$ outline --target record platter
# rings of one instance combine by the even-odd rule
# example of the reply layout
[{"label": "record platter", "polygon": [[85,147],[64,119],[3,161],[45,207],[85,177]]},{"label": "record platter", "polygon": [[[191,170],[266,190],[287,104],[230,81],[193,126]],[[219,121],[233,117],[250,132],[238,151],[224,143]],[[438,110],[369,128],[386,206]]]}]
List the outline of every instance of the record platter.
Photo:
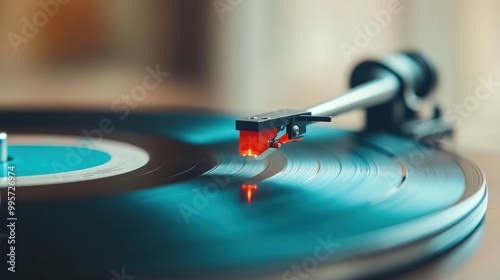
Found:
[{"label": "record platter", "polygon": [[[15,225],[15,244],[1,242],[2,252],[9,252],[14,245],[15,256],[1,261],[16,267],[15,279],[341,279],[376,278],[419,264],[447,251],[461,242],[478,227],[486,211],[487,191],[484,175],[476,165],[440,147],[390,130],[371,129],[359,132],[342,130],[329,125],[309,125],[309,122],[327,121],[314,107],[306,112],[287,110],[244,118],[218,113],[187,110],[124,115],[110,113],[28,112],[0,114],[0,127],[8,133],[8,152],[3,163],[1,197],[1,218]],[[273,133],[284,131],[282,138],[266,136],[271,126]],[[261,137],[267,137],[264,142],[269,151],[260,151]],[[343,104],[334,110],[344,111],[348,108]]]}]

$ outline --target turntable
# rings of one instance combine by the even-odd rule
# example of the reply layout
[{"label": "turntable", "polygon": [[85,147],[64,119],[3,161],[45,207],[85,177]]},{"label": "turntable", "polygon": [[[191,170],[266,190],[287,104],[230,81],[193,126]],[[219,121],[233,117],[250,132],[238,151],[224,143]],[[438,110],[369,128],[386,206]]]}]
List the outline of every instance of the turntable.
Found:
[{"label": "turntable", "polygon": [[[440,116],[438,107],[433,119],[418,118],[419,107],[436,83],[434,70],[422,56],[414,53],[391,54],[379,61],[366,61],[354,69],[351,79],[351,91],[340,97],[304,110],[282,110],[240,118],[219,113],[181,110],[160,113],[132,114],[122,121],[118,115],[107,113],[0,113],[0,127],[7,132],[1,135],[2,186],[1,193],[1,220],[6,222],[10,233],[0,245],[6,276],[16,279],[334,279],[385,278],[407,268],[415,267],[444,253],[464,241],[480,224],[486,212],[487,192],[484,174],[475,164],[445,149],[439,140],[452,132],[452,126]],[[335,121],[332,117],[355,108],[366,108],[366,128],[359,133],[312,123]]]}]

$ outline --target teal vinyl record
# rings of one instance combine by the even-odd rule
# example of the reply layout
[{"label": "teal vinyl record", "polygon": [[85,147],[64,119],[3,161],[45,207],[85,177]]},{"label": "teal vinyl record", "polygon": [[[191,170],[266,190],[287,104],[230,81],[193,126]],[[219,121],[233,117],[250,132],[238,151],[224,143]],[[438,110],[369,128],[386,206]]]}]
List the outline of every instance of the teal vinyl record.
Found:
[{"label": "teal vinyl record", "polygon": [[[383,133],[369,134],[311,125],[303,141],[288,144],[262,158],[249,158],[238,155],[238,133],[233,125],[236,117],[208,112],[174,111],[165,113],[133,114],[122,120],[120,115],[91,113],[0,113],[0,127],[10,134],[9,160],[3,167],[14,166],[18,172],[16,194],[17,228],[16,279],[114,279],[123,272],[138,279],[342,279],[383,278],[404,268],[417,266],[459,245],[481,225],[487,204],[487,190],[484,175],[476,165],[437,146],[430,147],[410,139]],[[8,187],[5,183],[1,191],[0,219],[6,220]],[[113,124],[113,131],[99,131],[99,124],[104,118]],[[0,248],[5,251],[7,243],[2,241]]]}]

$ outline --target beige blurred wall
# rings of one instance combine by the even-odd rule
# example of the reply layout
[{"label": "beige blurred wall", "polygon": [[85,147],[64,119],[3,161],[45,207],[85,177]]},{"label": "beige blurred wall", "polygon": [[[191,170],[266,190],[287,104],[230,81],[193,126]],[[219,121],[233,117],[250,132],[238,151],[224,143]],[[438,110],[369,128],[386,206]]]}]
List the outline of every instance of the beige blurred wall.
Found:
[{"label": "beige blurred wall", "polygon": [[232,12],[227,14],[223,21],[216,22],[216,27],[223,31],[216,50],[218,61],[224,62],[217,65],[222,86],[226,95],[223,100],[227,106],[249,111],[287,107],[306,107],[339,94],[347,89],[347,80],[350,68],[364,56],[382,53],[393,48],[397,41],[397,35],[400,27],[395,18],[380,34],[378,40],[374,39],[361,53],[347,60],[339,47],[342,42],[353,43],[354,27],[364,25],[370,17],[370,12],[385,8],[383,1],[317,1],[283,0],[273,1],[258,0],[245,1]]},{"label": "beige blurred wall", "polygon": [[[42,0],[38,1],[0,1],[0,100],[0,110],[66,110],[81,109],[109,110],[112,103],[125,94],[130,94],[131,89],[141,83],[146,72],[145,68],[149,66],[154,68],[156,64],[162,64],[162,71],[168,71],[168,62],[165,58],[169,52],[167,44],[160,46],[160,38],[170,39],[168,21],[171,1],[159,3],[153,0],[137,1],[129,0],[54,0]],[[20,45],[13,46],[8,36],[11,32],[22,37],[26,18],[32,25],[37,14],[48,13],[43,9],[49,9],[53,14],[49,15],[46,23],[37,28],[36,34]],[[158,107],[168,103],[160,89],[149,95],[149,100],[137,108],[143,110],[148,108],[148,104]],[[56,8],[53,3],[58,3]]]},{"label": "beige blurred wall", "polygon": [[[462,0],[459,12],[460,20],[457,24],[457,32],[458,44],[449,48],[457,48],[458,74],[455,80],[458,87],[457,93],[458,97],[453,100],[454,104],[447,104],[451,106],[456,104],[464,105],[477,94],[476,89],[483,84],[480,79],[490,79],[498,85],[491,88],[490,96],[480,101],[478,106],[463,117],[463,124],[460,128],[457,138],[461,146],[490,151],[500,151],[500,52],[500,29],[500,18],[498,14],[500,10],[500,2],[494,0],[468,1]],[[471,109],[473,104],[468,104]]]}]

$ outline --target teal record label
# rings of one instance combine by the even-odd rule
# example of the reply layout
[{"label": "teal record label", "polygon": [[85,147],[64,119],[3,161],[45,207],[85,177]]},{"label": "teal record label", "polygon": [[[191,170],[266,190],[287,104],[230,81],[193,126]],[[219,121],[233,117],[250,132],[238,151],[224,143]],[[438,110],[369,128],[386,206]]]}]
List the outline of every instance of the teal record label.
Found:
[{"label": "teal record label", "polygon": [[127,143],[106,139],[93,138],[62,135],[10,135],[9,140],[8,154],[9,160],[2,165],[0,184],[6,187],[7,171],[7,166],[15,166],[16,170],[17,187],[43,185],[77,182],[110,177],[123,174],[141,168],[149,162],[150,158],[148,152],[137,146]]}]

